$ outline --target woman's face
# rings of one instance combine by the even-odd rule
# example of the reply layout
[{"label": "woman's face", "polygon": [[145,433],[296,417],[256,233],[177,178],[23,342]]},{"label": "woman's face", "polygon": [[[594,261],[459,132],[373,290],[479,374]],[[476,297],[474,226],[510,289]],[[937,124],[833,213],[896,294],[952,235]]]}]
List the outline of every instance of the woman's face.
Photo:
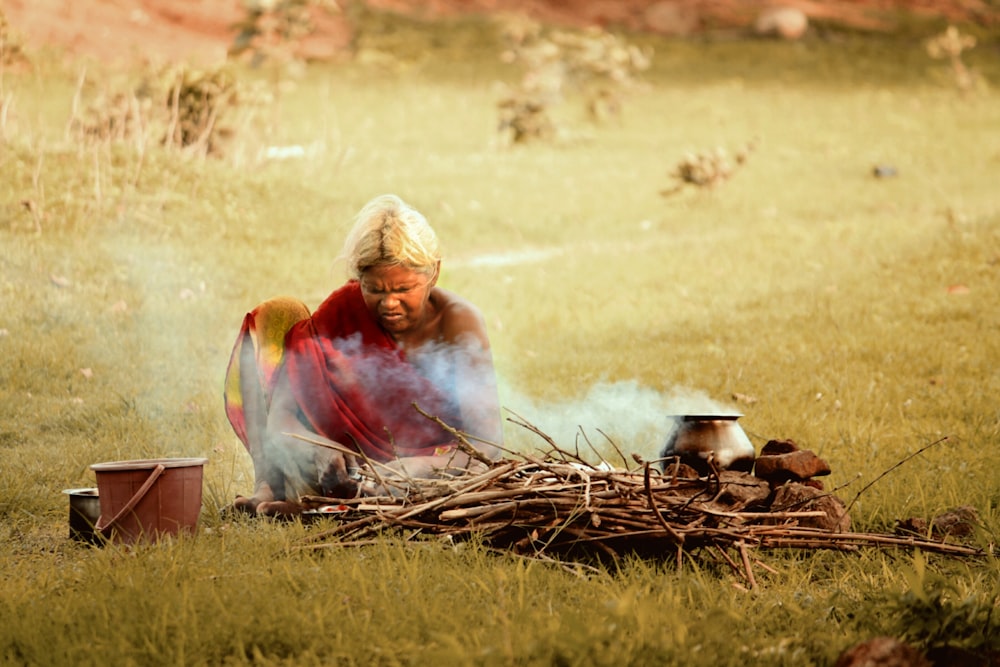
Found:
[{"label": "woman's face", "polygon": [[431,275],[398,265],[378,265],[367,269],[361,275],[360,283],[363,297],[367,307],[383,329],[395,337],[415,330],[423,321],[429,296],[437,278],[437,270]]}]

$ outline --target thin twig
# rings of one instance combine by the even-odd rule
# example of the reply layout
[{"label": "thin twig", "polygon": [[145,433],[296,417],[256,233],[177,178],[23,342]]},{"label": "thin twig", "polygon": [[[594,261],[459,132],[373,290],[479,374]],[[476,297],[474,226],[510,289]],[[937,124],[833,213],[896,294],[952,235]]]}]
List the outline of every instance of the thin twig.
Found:
[{"label": "thin twig", "polygon": [[751,590],[756,589],[756,582],[748,554],[746,543],[740,539],[737,544],[746,573]]},{"label": "thin twig", "polygon": [[918,450],[905,457],[901,460],[880,474],[868,484],[863,487],[855,496],[845,509],[845,514],[849,512],[861,495],[877,482],[888,474],[908,461],[932,447],[940,443],[948,440],[949,436],[945,436],[922,447]]},{"label": "thin twig", "polygon": [[723,546],[718,544],[714,546],[715,548],[722,558],[731,568],[737,575],[745,577],[745,573],[741,571],[739,567],[730,557]]},{"label": "thin twig", "polygon": [[487,465],[491,465],[494,461],[471,445],[464,433],[447,424],[443,420],[436,416],[432,416],[419,407],[417,403],[413,401],[412,405],[416,411],[426,418],[433,421],[446,431],[456,438],[456,446],[473,459],[477,460]]},{"label": "thin twig", "polygon": [[650,487],[650,465],[647,463],[644,467],[644,485],[648,501],[655,517],[662,527],[671,537],[677,544],[683,544],[685,539],[683,535],[680,534],[670,526],[662,516],[656,504],[654,496]]},{"label": "thin twig", "polygon": [[326,442],[304,435],[288,432],[283,432],[282,435],[289,436],[309,443],[315,445],[331,449],[352,456],[359,456],[364,459],[365,463],[369,465],[372,473],[375,477],[381,487],[386,488],[384,482],[375,469],[376,465],[382,467],[395,473],[394,469],[387,465],[369,458],[359,447],[355,450],[336,443],[332,441]]},{"label": "thin twig", "polygon": [[629,464],[627,459],[623,452],[609,435],[599,428],[597,430],[607,441],[621,459],[624,467],[627,469]]}]

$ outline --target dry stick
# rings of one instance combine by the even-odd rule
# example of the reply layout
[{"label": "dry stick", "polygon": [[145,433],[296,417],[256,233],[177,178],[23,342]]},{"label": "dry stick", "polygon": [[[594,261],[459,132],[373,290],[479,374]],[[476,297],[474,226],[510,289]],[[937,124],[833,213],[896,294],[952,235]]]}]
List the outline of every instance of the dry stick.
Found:
[{"label": "dry stick", "polygon": [[[570,511],[565,519],[560,519],[557,511],[554,516],[544,528],[551,530],[551,535],[545,542],[544,547],[534,549],[538,554],[550,547],[560,547],[560,539],[564,533],[574,539],[566,541],[571,544],[581,542],[593,542],[595,546],[609,555],[617,561],[618,555],[606,545],[601,542],[599,538],[587,535],[586,530],[572,526],[575,520],[584,515],[580,512]],[[574,509],[579,509],[577,505]]]},{"label": "dry stick", "polygon": [[982,549],[962,545],[952,544],[919,538],[867,533],[837,533],[815,529],[792,527],[780,530],[763,531],[751,527],[747,534],[758,540],[762,546],[780,546],[797,542],[825,543],[856,546],[888,545],[913,547],[935,552],[961,555],[978,556],[985,555]]},{"label": "dry stick", "polygon": [[[450,496],[440,507],[451,507],[464,504],[464,507],[444,511],[439,515],[442,520],[452,520],[475,517],[487,512],[491,512],[502,506],[507,507],[553,506],[571,509],[579,507],[580,502],[578,497],[568,497],[557,494],[543,498],[530,497],[504,502],[488,502],[495,500],[502,500],[525,495],[521,489],[490,492],[469,493],[470,498],[466,499],[461,496]],[[628,506],[602,505],[587,506],[586,510],[593,513],[599,511],[613,520],[644,528],[651,527],[646,523],[641,522],[642,514],[636,514],[635,507]],[[549,486],[537,490],[537,492],[559,490],[559,487]],[[463,499],[470,502],[463,503]]]},{"label": "dry stick", "polygon": [[512,551],[493,548],[487,550],[506,555],[512,555],[517,558],[528,560],[538,561],[543,563],[556,565],[574,575],[583,577],[578,570],[582,569],[598,575],[603,574],[603,571],[595,567],[581,563],[576,563],[572,565],[566,563],[550,557],[543,553],[538,553],[534,555],[524,554]]},{"label": "dry stick", "polygon": [[644,484],[647,497],[656,519],[664,529],[678,545],[683,544],[685,540],[684,536],[680,534],[671,527],[662,516],[656,504],[655,499],[650,486],[650,466],[647,462],[644,467]]},{"label": "dry stick", "polygon": [[739,568],[739,567],[730,557],[723,547],[718,544],[713,545],[718,552],[735,573],[740,576],[745,578],[745,572]]},{"label": "dry stick", "polygon": [[630,513],[623,516],[623,512],[618,512],[602,508],[601,515],[605,518],[611,519],[615,525],[636,530],[647,530],[656,531],[661,530],[661,526],[657,523],[653,522],[646,522],[634,520],[636,517]]},{"label": "dry stick", "polygon": [[[611,467],[611,464],[607,461],[604,458],[591,442],[582,428],[578,426],[580,435],[587,444],[590,449],[598,458],[600,462],[599,465]],[[606,434],[602,433],[603,436],[610,441]]]},{"label": "dry stick", "polygon": [[883,472],[868,484],[861,489],[845,509],[845,514],[849,513],[851,508],[864,492],[885,476],[911,459],[932,447],[944,441],[948,440],[949,436],[945,436],[924,446],[918,450],[905,457],[901,460]]},{"label": "dry stick", "polygon": [[389,470],[395,472],[392,468],[383,463],[372,460],[359,447],[357,451],[348,448],[334,442],[325,442],[306,436],[289,432],[283,432],[282,435],[289,436],[315,445],[324,447],[347,454],[354,456],[360,455],[369,466],[379,485],[385,488],[385,483],[375,468],[375,466],[380,466]]},{"label": "dry stick", "polygon": [[623,452],[614,441],[611,437],[607,435],[604,431],[599,428],[597,430],[607,441],[621,459],[626,469],[628,469],[628,461]]},{"label": "dry stick", "polygon": [[722,540],[734,543],[740,540],[756,536],[750,534],[745,530],[717,527],[700,527],[696,528],[688,528],[684,529],[683,533],[688,542],[702,540],[705,542],[713,542],[718,540]]},{"label": "dry stick", "polygon": [[581,426],[577,424],[577,431],[574,438],[574,450],[573,455],[577,460],[581,459],[579,443],[582,436],[584,440],[590,447],[590,444],[587,440]]},{"label": "dry stick", "polygon": [[855,474],[853,479],[849,480],[838,486],[830,490],[830,495],[833,495],[852,484],[856,481],[861,478],[862,474],[859,472]]},{"label": "dry stick", "polygon": [[743,564],[746,570],[747,577],[750,585],[751,590],[756,588],[756,581],[752,569],[747,550],[747,546],[743,540],[737,541],[737,546],[739,550]]},{"label": "dry stick", "polygon": [[[497,493],[492,497],[488,498],[486,504],[477,504],[483,501],[474,501],[467,503],[463,503],[463,499],[459,496],[450,496],[439,507],[454,507],[458,505],[466,505],[455,509],[448,509],[440,513],[440,517],[445,520],[453,520],[477,516],[484,512],[500,506],[513,507],[517,505],[525,506],[538,505],[550,506],[555,505],[566,507],[575,507],[579,502],[571,499],[566,500],[543,498],[529,498],[519,499],[502,502],[488,502],[524,495],[520,492],[506,491]],[[469,496],[481,496],[483,493],[470,493]]]},{"label": "dry stick", "polygon": [[[469,523],[470,527],[474,527],[478,530],[485,530],[486,522],[494,519],[498,516],[507,512],[508,507],[502,507],[503,503],[494,506],[491,510],[476,517],[472,517]],[[509,519],[495,524],[501,527],[506,527],[512,524],[516,519],[518,515],[518,509],[515,505],[514,510],[510,515]]]},{"label": "dry stick", "polygon": [[[506,489],[491,491],[486,491],[464,494],[460,497],[456,496],[451,497],[442,507],[452,507],[458,505],[469,505],[524,495],[524,490],[521,488]],[[554,485],[549,485],[534,489],[535,493],[561,490],[566,487]]]},{"label": "dry stick", "polygon": [[511,410],[507,409],[516,419],[507,418],[508,420],[516,425],[520,426],[540,437],[554,449],[562,453],[562,451],[551,437],[544,433],[537,427],[527,421],[527,420]]},{"label": "dry stick", "polygon": [[754,559],[753,562],[754,564],[771,573],[771,574],[778,575],[779,573],[777,570],[769,566],[762,561],[758,559]]},{"label": "dry stick", "polygon": [[769,518],[781,519],[794,518],[803,518],[828,516],[826,512],[821,510],[807,511],[754,512],[729,512],[717,510],[702,506],[699,511],[712,516],[717,516],[727,518],[744,518],[748,519]]},{"label": "dry stick", "polygon": [[576,541],[581,542],[619,541],[629,538],[638,538],[642,537],[659,538],[664,538],[663,530],[659,526],[652,528],[646,526],[627,532],[615,532],[605,531],[599,535],[590,535],[581,537]]},{"label": "dry stick", "polygon": [[[466,486],[456,490],[453,494],[417,505],[395,505],[390,509],[386,510],[379,506],[375,506],[379,514],[372,515],[369,519],[380,519],[384,521],[400,521],[409,517],[434,508],[455,495],[472,489],[479,488],[501,474],[508,471],[512,466],[508,464],[472,478]],[[344,527],[339,527],[313,537],[312,539],[335,534],[360,522],[355,522]]]},{"label": "dry stick", "polygon": [[[557,465],[564,465],[576,463],[590,467],[590,464],[579,456],[578,454],[574,454],[560,448],[550,442],[550,447],[547,451],[540,450],[543,457],[539,462],[545,462]],[[553,456],[558,456],[558,460],[551,460]]]},{"label": "dry stick", "polygon": [[446,521],[461,519],[471,519],[499,510],[505,511],[511,509],[515,510],[521,505],[519,501],[515,500],[472,508],[464,508],[444,511],[439,514],[440,519]]},{"label": "dry stick", "polygon": [[369,525],[382,518],[379,514],[373,514],[364,518],[345,524],[340,525],[328,530],[306,537],[306,541],[312,541],[334,536],[340,533],[346,533]]},{"label": "dry stick", "polygon": [[[615,562],[618,562],[620,557],[618,553],[600,540],[589,540],[585,531],[574,527],[568,524],[563,524],[553,538],[564,532],[575,538],[572,542],[590,541],[600,550],[608,556]],[[550,541],[545,548],[551,546],[553,542]]]},{"label": "dry stick", "polygon": [[418,413],[436,423],[446,431],[456,438],[456,444],[458,448],[472,458],[481,462],[489,466],[493,465],[494,461],[473,447],[467,438],[465,434],[452,427],[436,416],[432,416],[419,407],[418,403],[414,402],[411,404]]},{"label": "dry stick", "polygon": [[[421,499],[426,500],[426,498],[421,491],[419,487],[404,466],[401,466],[402,479],[407,483],[402,488],[397,484],[391,484],[398,489],[406,491],[408,500],[409,493],[415,490],[421,497]],[[384,430],[394,457],[396,461],[400,461],[401,458],[397,450],[394,438],[387,426]],[[382,485],[391,495],[391,492],[383,482]],[[363,449],[355,442],[358,450]],[[392,469],[397,475],[401,472]],[[390,478],[391,483],[397,481]]]},{"label": "dry stick", "polygon": [[370,538],[359,540],[330,542],[305,546],[295,547],[296,550],[303,550],[308,549],[312,550],[355,547],[375,545],[381,542],[377,539]]},{"label": "dry stick", "polygon": [[591,505],[591,489],[592,481],[590,476],[584,470],[578,470],[576,474],[585,480],[584,497],[584,506],[585,510],[593,512],[594,511]]},{"label": "dry stick", "polygon": [[427,533],[439,536],[447,536],[461,534],[470,532],[466,527],[443,525],[439,523],[429,523],[414,519],[392,519],[393,525],[417,529],[422,533]]},{"label": "dry stick", "polygon": [[500,476],[515,467],[511,464],[496,467],[486,473],[473,478],[475,481],[471,481],[464,487],[455,491],[452,495],[441,498],[413,507],[408,511],[395,518],[402,519],[440,506],[450,498],[456,495],[481,488],[491,481],[496,477]]}]

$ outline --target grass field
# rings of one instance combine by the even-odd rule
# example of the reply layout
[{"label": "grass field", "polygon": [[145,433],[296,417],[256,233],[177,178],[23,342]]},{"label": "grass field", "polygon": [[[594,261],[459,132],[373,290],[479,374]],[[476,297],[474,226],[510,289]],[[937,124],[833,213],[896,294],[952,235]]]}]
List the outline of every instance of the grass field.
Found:
[{"label": "grass field", "polygon": [[[66,134],[79,72],[52,65],[2,78],[0,160],[0,661],[6,664],[227,665],[827,665],[858,640],[889,633],[926,650],[949,645],[1000,652],[1000,566],[994,556],[966,562],[899,551],[758,553],[770,568],[747,593],[729,568],[693,558],[678,572],[672,562],[629,560],[595,575],[491,552],[481,545],[386,540],[367,549],[302,552],[294,548],[315,526],[222,521],[218,509],[251,488],[253,469],[222,413],[222,378],[243,313],[265,297],[292,293],[314,307],[344,276],[333,260],[355,211],[376,193],[395,192],[425,212],[446,245],[442,284],[478,302],[487,317],[505,406],[570,446],[578,433],[608,432],[624,450],[654,455],[671,413],[721,406],[742,411],[741,423],[759,449],[769,438],[790,438],[826,459],[834,471],[826,483],[848,502],[857,530],[891,530],[895,521],[971,504],[982,521],[974,542],[991,550],[1000,528],[1000,405],[1000,106],[989,88],[961,96],[915,38],[874,39],[843,35],[797,43],[733,40],[657,41],[647,88],[627,96],[620,121],[592,126],[573,95],[553,110],[564,135],[554,141],[505,148],[497,138],[497,82],[515,80],[484,25],[460,24],[439,32],[407,25],[373,34],[368,62],[309,68],[298,78],[239,74],[271,85],[276,99],[243,122],[223,159],[193,157],[145,143],[81,142]],[[197,535],[145,546],[90,548],[68,540],[66,488],[94,486],[92,462],[175,456],[206,456],[204,506]],[[721,147],[732,152],[750,141],[757,143],[746,164],[721,186],[662,196],[683,154]],[[1000,82],[996,40],[985,39],[966,59],[987,81]],[[268,146],[302,146],[301,159],[261,160]],[[509,424],[507,445],[531,449],[538,439]],[[118,75],[89,71],[90,80],[110,87]],[[873,178],[875,164],[895,167],[895,178]],[[885,474],[915,451],[945,436],[946,440]]]}]

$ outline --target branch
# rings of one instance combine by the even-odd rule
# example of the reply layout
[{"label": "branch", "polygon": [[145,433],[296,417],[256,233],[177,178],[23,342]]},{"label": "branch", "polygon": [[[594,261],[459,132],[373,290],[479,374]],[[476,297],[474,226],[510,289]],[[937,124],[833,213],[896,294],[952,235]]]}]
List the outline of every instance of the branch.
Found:
[{"label": "branch", "polygon": [[414,402],[411,404],[418,413],[436,423],[446,431],[456,438],[456,446],[473,459],[481,462],[489,466],[493,465],[494,461],[471,445],[466,434],[449,425],[438,417],[429,414],[419,407],[418,403]]},{"label": "branch", "polygon": [[853,500],[849,503],[845,509],[845,514],[849,514],[851,508],[864,492],[885,476],[911,459],[922,453],[928,449],[949,439],[947,435],[939,439],[924,446],[915,452],[912,453],[883,472],[868,484],[858,491]]}]

